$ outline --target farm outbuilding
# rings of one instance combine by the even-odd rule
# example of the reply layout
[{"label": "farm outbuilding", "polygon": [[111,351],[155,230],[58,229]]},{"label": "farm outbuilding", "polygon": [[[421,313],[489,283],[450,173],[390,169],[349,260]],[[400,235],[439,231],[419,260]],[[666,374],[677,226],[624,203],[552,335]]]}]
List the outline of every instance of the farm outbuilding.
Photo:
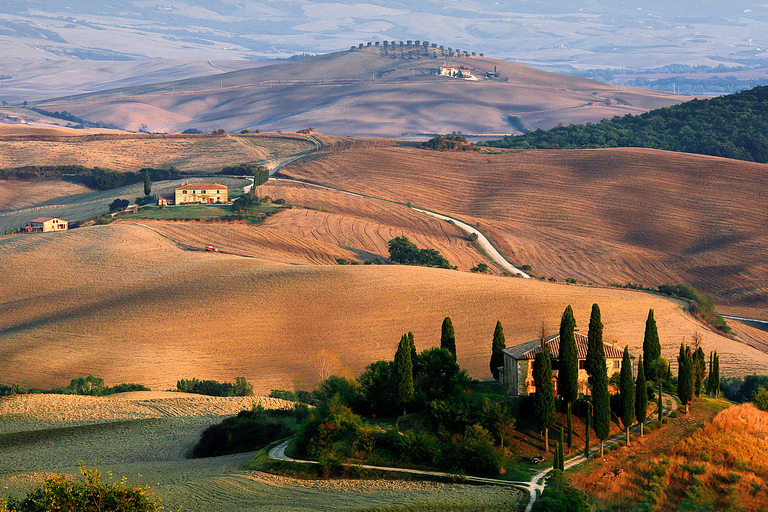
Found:
[{"label": "farm outbuilding", "polygon": [[[503,387],[511,394],[515,396],[532,395],[536,389],[533,379],[533,364],[535,356],[542,350],[542,342],[539,338],[525,343],[504,349],[503,353],[504,361],[503,365],[500,369],[500,381]],[[574,333],[576,344],[579,370],[578,377],[579,393],[587,395],[590,393],[587,383],[586,360],[588,345],[588,337],[579,333]],[[609,379],[613,374],[620,372],[624,351],[613,344],[603,343],[607,369]],[[544,342],[549,350],[552,359],[553,379],[555,394],[559,393],[557,384],[559,356],[560,334],[545,337]],[[634,366],[634,355],[631,359]]]},{"label": "farm outbuilding", "polygon": [[68,228],[68,221],[57,218],[45,217],[41,217],[32,220],[26,228],[27,232],[45,232],[66,231]]}]

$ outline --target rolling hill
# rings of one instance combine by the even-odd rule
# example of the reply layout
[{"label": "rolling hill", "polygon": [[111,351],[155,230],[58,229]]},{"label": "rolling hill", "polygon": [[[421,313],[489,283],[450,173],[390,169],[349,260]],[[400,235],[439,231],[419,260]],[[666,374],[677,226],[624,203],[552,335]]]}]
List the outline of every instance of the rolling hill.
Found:
[{"label": "rolling hill", "polygon": [[440,152],[400,147],[391,147],[317,153],[281,169],[282,174],[362,194],[430,209],[481,227],[517,266],[529,264],[534,275],[602,284],[634,282],[648,286],[682,282],[714,295],[718,304],[726,305],[737,315],[767,319],[768,293],[765,286],[768,264],[764,248],[768,242],[764,227],[768,222],[768,212],[764,207],[764,191],[768,189],[768,165],[719,158],[645,149],[553,150],[519,150],[509,153]]},{"label": "rolling hill", "polygon": [[[566,305],[573,305],[578,326],[586,330],[592,302],[601,304],[606,340],[628,345],[634,353],[641,349],[645,319],[649,308],[655,310],[665,357],[675,356],[680,342],[700,330],[705,349],[716,348],[721,355],[724,376],[768,372],[768,354],[708,331],[674,301],[661,296],[633,291],[577,286],[474,274],[460,271],[388,265],[340,266],[278,263],[254,257],[183,250],[171,239],[145,225],[123,223],[79,229],[50,236],[0,236],[0,252],[6,277],[0,295],[5,313],[0,320],[0,361],[5,381],[44,387],[65,384],[74,376],[92,373],[113,382],[140,382],[158,390],[172,388],[178,379],[195,377],[229,381],[240,374],[253,382],[257,394],[276,388],[313,385],[329,371],[356,375],[376,359],[391,358],[402,332],[413,331],[419,351],[438,344],[441,320],[451,315],[456,330],[458,361],[474,378],[491,378],[488,366],[493,328],[498,318],[504,325],[508,346],[537,337],[543,319],[553,331]],[[252,238],[268,226],[243,226],[242,239]],[[239,234],[231,230],[227,236],[233,240]]]},{"label": "rolling hill", "polygon": [[[192,128],[207,131],[220,128],[230,131],[256,128],[268,131],[284,130],[293,131],[311,126],[327,134],[390,137],[410,134],[463,132],[469,134],[509,134],[524,128],[548,128],[560,124],[582,123],[630,113],[635,114],[685,101],[687,97],[640,89],[616,87],[581,78],[542,71],[524,65],[477,56],[455,56],[456,52],[413,44],[400,46],[371,46],[252,69],[152,85],[129,87],[38,102],[34,105],[49,112],[66,111],[86,120],[106,126],[134,131],[177,132]],[[447,64],[466,67],[479,77],[478,81],[436,76],[438,67]],[[499,75],[493,79],[484,79],[485,74],[495,72]]]}]

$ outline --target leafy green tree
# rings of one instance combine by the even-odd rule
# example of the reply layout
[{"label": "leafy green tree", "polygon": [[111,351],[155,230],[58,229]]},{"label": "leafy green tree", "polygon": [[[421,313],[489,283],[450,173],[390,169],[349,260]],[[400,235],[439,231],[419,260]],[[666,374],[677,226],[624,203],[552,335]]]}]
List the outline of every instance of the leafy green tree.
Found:
[{"label": "leafy green tree", "polygon": [[404,264],[416,264],[419,259],[419,250],[415,243],[414,243],[404,236],[400,236],[393,239],[388,242],[389,247],[390,259],[394,262]]},{"label": "leafy green tree", "polygon": [[408,340],[408,336],[404,334],[401,339],[394,359],[396,390],[396,402],[403,410],[403,415],[405,418],[407,405],[413,401],[414,397],[414,390],[413,367],[411,352],[411,348]]},{"label": "leafy green tree", "polygon": [[763,411],[768,411],[768,392],[765,387],[760,387],[753,400],[754,405],[759,409]]},{"label": "leafy green tree", "polygon": [[504,362],[503,355],[503,351],[505,348],[505,341],[503,328],[500,320],[497,320],[493,336],[492,347],[492,352],[490,362],[490,369],[494,379],[499,380],[499,368],[503,366]]},{"label": "leafy green tree", "polygon": [[689,406],[692,400],[693,394],[694,376],[692,355],[689,347],[681,343],[680,350],[678,357],[678,396],[680,400],[685,407],[685,413],[688,414],[689,410]]},{"label": "leafy green tree", "polygon": [[662,377],[655,373],[656,367],[653,362],[661,356],[661,349],[657,326],[654,316],[654,310],[650,308],[646,322],[643,346],[643,358],[646,364],[645,369],[646,373],[645,378],[652,381]]},{"label": "leafy green tree", "polygon": [[152,182],[148,171],[145,170],[143,174],[143,180],[144,196],[146,196],[150,195],[152,187]]},{"label": "leafy green tree", "polygon": [[445,349],[434,347],[419,353],[415,369],[414,386],[417,400],[417,404],[427,405],[434,400],[453,399],[461,395],[466,387],[470,385],[470,380],[456,362],[452,354]]},{"label": "leafy green tree", "polygon": [[11,498],[7,501],[7,512],[91,512],[96,510],[114,512],[155,512],[163,509],[152,497],[146,487],[130,487],[125,482],[101,481],[101,471],[80,468],[85,481],[77,482],[61,474],[55,474],[45,479],[41,486],[29,492],[21,501]]},{"label": "leafy green tree", "polygon": [[644,370],[642,355],[639,359],[637,373],[635,399],[635,417],[640,426],[640,435],[643,437],[644,423],[647,417],[648,397],[648,388]]},{"label": "leafy green tree", "polygon": [[629,353],[628,346],[626,346],[622,360],[622,365],[620,375],[620,381],[619,392],[621,400],[621,420],[626,432],[626,440],[628,447],[630,443],[629,434],[629,430],[635,418],[635,387],[632,375],[632,365]]},{"label": "leafy green tree", "polygon": [[704,380],[706,375],[705,354],[702,348],[699,346],[693,354],[694,387],[694,392],[696,397],[699,397],[702,391]]},{"label": "leafy green tree", "polygon": [[456,357],[456,345],[454,328],[451,321],[450,317],[445,317],[442,323],[441,330],[441,338],[440,347],[446,350],[453,354],[454,360]]},{"label": "leafy green tree", "polygon": [[567,440],[569,450],[572,445],[571,410],[571,405],[578,397],[578,357],[574,332],[576,324],[573,314],[572,306],[568,305],[562,316],[560,326],[559,364],[558,377],[558,391],[560,396],[567,405],[567,421],[568,425]]},{"label": "leafy green tree", "polygon": [[249,396],[253,395],[253,385],[247,381],[245,377],[236,377],[235,382],[234,391],[236,396]]},{"label": "leafy green tree", "polygon": [[533,367],[533,376],[536,389],[534,399],[536,418],[540,427],[544,430],[545,448],[545,452],[549,452],[549,429],[555,424],[555,403],[554,388],[552,380],[552,365],[550,353],[546,345],[543,345],[541,351],[535,355]]},{"label": "leafy green tree", "polygon": [[396,395],[396,385],[393,378],[394,370],[394,363],[390,361],[381,360],[368,365],[359,379],[360,386],[365,399],[370,405],[372,413],[380,415],[393,415],[397,412]]},{"label": "leafy green tree", "polygon": [[495,437],[499,439],[501,451],[503,450],[505,441],[511,439],[515,429],[516,419],[513,411],[508,404],[486,399],[483,402],[482,411],[483,423],[486,427]]},{"label": "leafy green tree", "polygon": [[547,478],[547,484],[539,499],[535,501],[532,508],[532,512],[589,512],[590,509],[583,493],[571,487],[568,482],[560,471],[552,471]]}]

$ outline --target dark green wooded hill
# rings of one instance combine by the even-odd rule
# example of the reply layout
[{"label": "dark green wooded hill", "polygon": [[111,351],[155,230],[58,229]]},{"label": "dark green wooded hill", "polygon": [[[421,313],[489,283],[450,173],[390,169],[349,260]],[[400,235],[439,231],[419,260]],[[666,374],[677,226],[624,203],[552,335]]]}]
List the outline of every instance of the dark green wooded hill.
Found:
[{"label": "dark green wooded hill", "polygon": [[573,125],[546,130],[537,130],[521,136],[509,136],[497,141],[490,141],[484,144],[493,147],[532,149],[631,147],[643,147],[716,156],[764,163],[768,162],[768,107],[768,86],[761,86],[740,93],[703,100],[694,100],[673,106],[654,110],[638,116],[631,115],[605,120],[595,124]]}]

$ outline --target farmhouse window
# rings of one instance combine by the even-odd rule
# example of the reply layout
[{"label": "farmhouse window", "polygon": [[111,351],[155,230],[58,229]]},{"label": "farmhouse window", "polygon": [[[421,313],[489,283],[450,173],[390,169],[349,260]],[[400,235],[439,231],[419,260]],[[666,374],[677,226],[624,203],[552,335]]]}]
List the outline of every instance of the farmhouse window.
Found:
[{"label": "farmhouse window", "polygon": [[584,360],[579,360],[578,362],[578,366],[580,370],[585,370],[586,368],[586,361]]},{"label": "farmhouse window", "polygon": [[613,368],[615,369],[619,369],[620,367],[620,361],[618,360],[614,360],[613,363]]}]

